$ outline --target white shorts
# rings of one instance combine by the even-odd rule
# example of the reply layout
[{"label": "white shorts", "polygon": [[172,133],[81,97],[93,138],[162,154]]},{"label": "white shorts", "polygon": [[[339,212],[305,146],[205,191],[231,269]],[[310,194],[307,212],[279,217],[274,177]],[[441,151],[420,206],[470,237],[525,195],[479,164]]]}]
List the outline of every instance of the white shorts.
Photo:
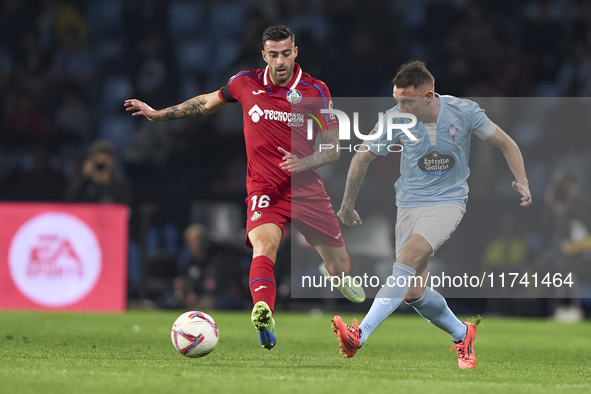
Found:
[{"label": "white shorts", "polygon": [[398,258],[402,250],[413,234],[419,234],[431,245],[432,249],[431,258],[440,246],[443,245],[455,230],[462,219],[466,209],[456,204],[441,204],[432,206],[408,208],[398,208],[397,212],[396,231],[396,258]]}]

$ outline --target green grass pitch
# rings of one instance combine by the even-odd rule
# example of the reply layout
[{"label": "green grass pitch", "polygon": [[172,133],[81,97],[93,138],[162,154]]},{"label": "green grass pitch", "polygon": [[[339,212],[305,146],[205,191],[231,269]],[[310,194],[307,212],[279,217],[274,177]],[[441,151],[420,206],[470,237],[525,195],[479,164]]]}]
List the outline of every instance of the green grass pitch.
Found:
[{"label": "green grass pitch", "polygon": [[[170,340],[170,327],[180,312],[148,312],[132,311],[122,315],[67,314],[0,312],[0,393],[253,393],[355,393],[362,394],[385,393],[591,393],[591,321],[568,326],[541,319],[491,318],[485,320],[477,335],[475,346],[478,362],[475,370],[458,370],[456,354],[448,351],[451,342],[448,336],[418,316],[394,314],[376,332],[354,358],[346,360],[338,353],[337,342],[330,327],[331,313],[315,319],[308,314],[276,313],[278,344],[271,352],[261,348],[256,333],[249,320],[250,311],[228,312],[208,311],[219,325],[220,339],[215,351],[203,359],[189,359],[177,353]],[[351,321],[352,314],[342,314],[345,321]]]}]

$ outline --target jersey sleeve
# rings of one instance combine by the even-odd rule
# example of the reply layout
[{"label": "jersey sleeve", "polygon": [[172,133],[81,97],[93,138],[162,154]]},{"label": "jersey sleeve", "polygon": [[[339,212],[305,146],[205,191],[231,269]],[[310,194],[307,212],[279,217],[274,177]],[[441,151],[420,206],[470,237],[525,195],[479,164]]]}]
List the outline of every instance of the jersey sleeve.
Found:
[{"label": "jersey sleeve", "polygon": [[[333,109],[333,104],[332,97],[329,90],[327,86],[323,81],[317,80],[316,83],[319,89],[322,100],[322,109]],[[338,123],[334,114],[323,114],[324,117],[329,129],[338,128]]]},{"label": "jersey sleeve", "polygon": [[472,133],[478,136],[481,140],[485,140],[492,136],[496,129],[496,125],[485,115],[485,110],[480,107],[477,103],[471,102],[472,119],[472,123],[470,129]]},{"label": "jersey sleeve", "polygon": [[239,86],[240,82],[239,82],[236,77],[243,72],[241,72],[231,77],[228,81],[227,85],[219,89],[218,96],[222,101],[230,103],[234,103],[239,101]]}]

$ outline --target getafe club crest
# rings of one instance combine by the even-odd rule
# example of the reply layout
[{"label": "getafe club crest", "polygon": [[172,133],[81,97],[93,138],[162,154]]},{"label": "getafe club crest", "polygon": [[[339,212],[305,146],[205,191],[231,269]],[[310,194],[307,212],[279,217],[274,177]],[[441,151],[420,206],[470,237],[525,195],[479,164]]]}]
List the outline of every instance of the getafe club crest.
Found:
[{"label": "getafe club crest", "polygon": [[457,127],[456,127],[452,124],[451,124],[447,131],[452,137],[452,142],[455,143],[455,135],[457,131],[459,131]]},{"label": "getafe club crest", "polygon": [[296,104],[300,102],[302,98],[302,94],[297,90],[295,89],[293,89],[289,91],[286,96],[287,101],[291,103],[292,104]]},{"label": "getafe club crest", "polygon": [[251,221],[255,221],[259,219],[262,215],[261,212],[257,211],[255,211],[252,215],[250,219]]}]

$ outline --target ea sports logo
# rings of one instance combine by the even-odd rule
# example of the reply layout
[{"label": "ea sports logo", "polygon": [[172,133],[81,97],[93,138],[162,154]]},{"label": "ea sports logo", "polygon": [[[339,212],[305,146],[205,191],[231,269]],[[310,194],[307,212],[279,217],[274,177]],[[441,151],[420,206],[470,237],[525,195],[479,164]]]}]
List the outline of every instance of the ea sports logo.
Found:
[{"label": "ea sports logo", "polygon": [[13,281],[22,294],[36,303],[51,307],[61,307],[80,301],[93,289],[100,275],[102,254],[98,240],[90,227],[80,219],[70,214],[53,212],[37,215],[26,222],[20,227],[11,241],[8,258],[9,268]]},{"label": "ea sports logo", "polygon": [[265,114],[264,113],[256,104],[249,110],[248,115],[252,117],[251,118],[254,123],[257,123],[260,119],[261,115]]}]

